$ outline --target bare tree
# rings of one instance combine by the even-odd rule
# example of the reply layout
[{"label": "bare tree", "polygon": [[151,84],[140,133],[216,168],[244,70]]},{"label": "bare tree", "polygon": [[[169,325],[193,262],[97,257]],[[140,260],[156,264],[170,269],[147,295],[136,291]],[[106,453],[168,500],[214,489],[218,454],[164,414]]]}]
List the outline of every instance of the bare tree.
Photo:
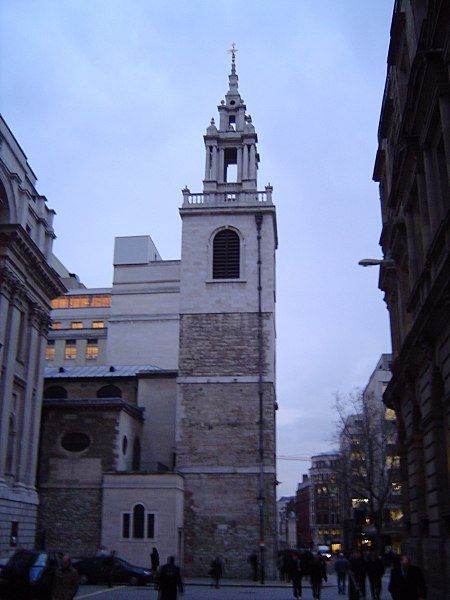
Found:
[{"label": "bare tree", "polygon": [[386,510],[398,472],[397,457],[392,452],[396,442],[393,424],[385,419],[385,410],[382,402],[376,400],[373,394],[357,390],[345,396],[336,394],[337,429],[336,435],[340,450],[340,457],[336,464],[336,479],[340,487],[341,509],[343,520],[352,519],[359,510],[374,528],[377,552],[382,552],[382,532]]}]

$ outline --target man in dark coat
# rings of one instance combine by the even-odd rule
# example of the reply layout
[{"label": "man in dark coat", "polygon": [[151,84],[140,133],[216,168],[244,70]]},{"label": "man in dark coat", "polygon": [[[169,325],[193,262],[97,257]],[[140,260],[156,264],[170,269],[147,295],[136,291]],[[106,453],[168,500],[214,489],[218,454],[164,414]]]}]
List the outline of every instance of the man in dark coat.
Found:
[{"label": "man in dark coat", "polygon": [[217,556],[211,563],[210,570],[210,574],[213,580],[213,583],[216,588],[220,588],[220,580],[223,575],[223,567],[222,560]]},{"label": "man in dark coat", "polygon": [[349,596],[350,600],[360,600],[366,596],[366,575],[367,571],[366,562],[362,557],[360,552],[355,552],[350,559],[349,572]]},{"label": "man in dark coat", "polygon": [[77,592],[79,585],[78,572],[72,567],[70,558],[67,554],[62,557],[61,565],[57,567],[53,578],[52,593],[51,600],[72,600]]},{"label": "man in dark coat", "polygon": [[346,579],[349,568],[349,561],[345,557],[343,553],[340,553],[335,563],[335,571],[337,575],[338,589],[338,594],[342,594],[345,595],[346,589]]},{"label": "man in dark coat", "polygon": [[158,551],[156,547],[153,547],[152,551],[150,555],[151,565],[151,569],[154,576],[156,576],[160,564],[160,560]]},{"label": "man in dark coat", "polygon": [[316,554],[314,558],[310,567],[310,577],[312,589],[313,598],[320,600],[321,591],[322,585],[322,580],[327,581],[326,566],[324,561],[320,554]]},{"label": "man in dark coat", "polygon": [[385,569],[382,559],[374,552],[372,552],[369,559],[367,563],[367,573],[370,585],[371,590],[371,594],[372,600],[380,600],[381,597],[382,579]]},{"label": "man in dark coat", "polygon": [[250,563],[252,570],[252,576],[254,581],[258,581],[258,569],[259,565],[258,556],[256,552],[254,552],[249,556],[248,561]]},{"label": "man in dark coat", "polygon": [[179,567],[175,565],[175,560],[173,556],[169,556],[167,563],[160,570],[158,580],[159,600],[176,600],[179,591],[182,594],[184,590]]},{"label": "man in dark coat", "polygon": [[289,566],[290,569],[289,576],[292,582],[293,592],[294,598],[302,598],[302,576],[301,565],[299,557],[297,554],[293,554],[290,561]]},{"label": "man in dark coat", "polygon": [[400,564],[392,569],[390,581],[388,588],[393,600],[425,600],[427,591],[425,581],[422,573],[419,567],[412,565],[408,556],[402,555],[400,560]]}]

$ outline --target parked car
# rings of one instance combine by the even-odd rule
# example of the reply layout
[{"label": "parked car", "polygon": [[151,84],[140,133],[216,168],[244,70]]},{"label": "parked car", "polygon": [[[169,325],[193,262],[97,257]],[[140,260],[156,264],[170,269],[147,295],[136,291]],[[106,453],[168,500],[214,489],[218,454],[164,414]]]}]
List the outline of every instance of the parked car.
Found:
[{"label": "parked car", "polygon": [[46,552],[33,551],[29,550],[18,550],[14,554],[8,561],[1,571],[0,580],[0,598],[7,600],[16,600],[20,598],[34,600],[46,599],[50,597],[53,577],[54,572],[58,563],[58,558],[56,554],[50,554]]},{"label": "parked car", "polygon": [[[82,559],[73,563],[73,567],[77,570],[79,575],[81,584],[86,584],[107,583],[108,577],[110,556],[96,556]],[[111,579],[113,583],[125,583],[131,585],[143,585],[153,582],[153,576],[151,570],[133,565],[118,557],[114,557],[113,562],[113,569]]]},{"label": "parked car", "polygon": [[320,545],[322,546],[318,546],[317,550],[321,555],[324,558],[328,561],[331,560],[332,556],[330,549],[330,547],[326,545]]}]

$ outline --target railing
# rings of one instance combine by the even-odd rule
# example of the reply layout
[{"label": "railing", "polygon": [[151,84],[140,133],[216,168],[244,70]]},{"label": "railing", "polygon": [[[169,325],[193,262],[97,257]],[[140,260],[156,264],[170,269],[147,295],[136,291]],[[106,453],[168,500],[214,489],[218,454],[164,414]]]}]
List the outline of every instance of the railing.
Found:
[{"label": "railing", "polygon": [[182,190],[183,196],[183,207],[189,206],[193,208],[198,207],[231,205],[235,206],[264,205],[272,205],[272,186],[268,185],[263,191],[218,192],[192,193],[187,187]]}]

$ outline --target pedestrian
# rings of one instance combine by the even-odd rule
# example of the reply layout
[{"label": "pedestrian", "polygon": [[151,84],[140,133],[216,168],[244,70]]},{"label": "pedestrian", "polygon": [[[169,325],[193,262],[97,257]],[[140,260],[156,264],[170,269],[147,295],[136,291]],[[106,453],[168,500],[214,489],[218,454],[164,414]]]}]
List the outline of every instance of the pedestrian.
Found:
[{"label": "pedestrian", "polygon": [[381,558],[374,552],[372,552],[367,563],[367,573],[370,585],[371,593],[372,600],[380,600],[381,596],[382,584],[382,578],[384,574],[385,570],[384,564]]},{"label": "pedestrian", "polygon": [[360,600],[366,597],[366,562],[362,557],[360,552],[356,551],[353,554],[350,560],[349,569],[349,600]]},{"label": "pedestrian", "polygon": [[313,598],[320,600],[322,585],[322,581],[327,581],[326,567],[325,562],[319,553],[314,556],[313,560],[310,566],[310,578],[312,589]]},{"label": "pedestrian", "polygon": [[184,590],[179,567],[175,565],[175,559],[173,556],[169,556],[166,564],[161,567],[158,579],[158,588],[159,592],[158,596],[158,600],[176,600],[179,591],[183,595]]},{"label": "pedestrian", "polygon": [[78,590],[79,584],[78,572],[72,567],[70,556],[66,554],[62,557],[60,565],[56,569],[53,578],[51,600],[73,600],[74,597]]},{"label": "pedestrian", "polygon": [[104,578],[108,587],[108,588],[112,588],[114,568],[116,550],[112,550],[109,554],[105,556],[103,563],[103,570]]},{"label": "pedestrian", "polygon": [[258,556],[256,552],[251,552],[253,553],[249,556],[248,561],[250,563],[252,571],[252,575],[253,581],[257,581],[258,579],[258,570],[259,566],[258,561]]},{"label": "pedestrian", "polygon": [[223,575],[223,565],[222,561],[219,556],[216,556],[214,560],[211,562],[210,569],[210,574],[213,580],[213,584],[216,588],[220,588],[220,580]]},{"label": "pedestrian", "polygon": [[152,572],[154,577],[156,577],[160,563],[159,553],[156,547],[153,547],[152,551],[150,555],[151,567]]},{"label": "pedestrian", "polygon": [[340,553],[336,561],[334,566],[337,576],[338,590],[338,594],[345,595],[346,591],[346,583],[347,575],[349,568],[349,561],[345,557],[343,553]]},{"label": "pedestrian", "polygon": [[425,581],[422,573],[419,567],[412,565],[409,557],[403,554],[400,559],[400,564],[392,568],[390,582],[388,588],[393,600],[425,600],[427,591]]},{"label": "pedestrian", "polygon": [[293,554],[290,561],[289,565],[290,569],[289,575],[291,582],[292,580],[293,596],[295,598],[302,598],[302,576],[301,565],[300,560],[297,554]]}]

